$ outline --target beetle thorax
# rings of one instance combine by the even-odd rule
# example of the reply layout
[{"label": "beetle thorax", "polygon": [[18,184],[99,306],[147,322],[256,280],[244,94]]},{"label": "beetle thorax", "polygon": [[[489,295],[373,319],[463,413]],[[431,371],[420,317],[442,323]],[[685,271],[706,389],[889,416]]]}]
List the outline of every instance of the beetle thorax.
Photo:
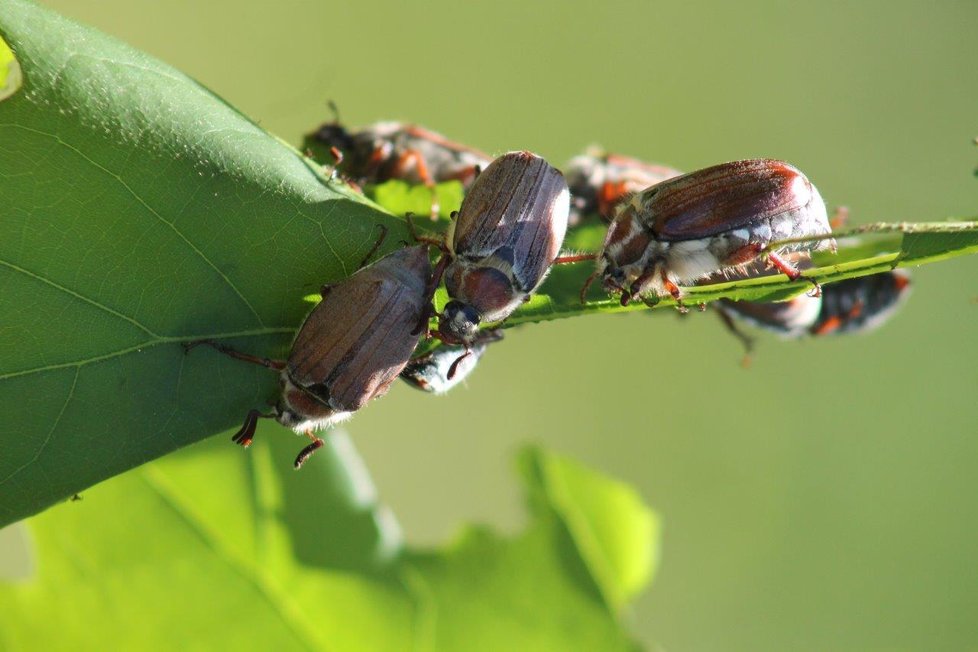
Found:
[{"label": "beetle thorax", "polygon": [[445,274],[445,285],[450,296],[471,306],[478,314],[481,321],[491,322],[504,319],[525,301],[527,294],[516,286],[511,264],[503,258],[496,256],[488,256],[476,264],[457,259],[447,267]]}]

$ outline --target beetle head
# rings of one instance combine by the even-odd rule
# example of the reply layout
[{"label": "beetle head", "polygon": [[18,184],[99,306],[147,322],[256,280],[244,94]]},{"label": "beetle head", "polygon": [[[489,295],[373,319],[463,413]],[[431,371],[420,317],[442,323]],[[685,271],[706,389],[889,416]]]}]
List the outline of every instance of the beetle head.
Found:
[{"label": "beetle head", "polygon": [[642,225],[636,214],[634,198],[631,202],[620,206],[614,220],[608,230],[601,255],[598,260],[598,273],[601,277],[604,289],[611,294],[625,292],[629,283],[639,276],[647,265],[654,241],[651,235]]},{"label": "beetle head", "polygon": [[445,341],[452,344],[469,344],[476,338],[481,317],[477,311],[470,305],[456,300],[452,300],[446,304],[439,321],[439,333],[444,336]]},{"label": "beetle head", "polygon": [[607,262],[603,260],[600,268],[600,272],[602,280],[602,284],[606,292],[616,294],[624,291],[626,284],[626,277],[624,268]]},{"label": "beetle head", "polygon": [[321,125],[315,133],[315,139],[328,147],[335,147],[343,152],[349,152],[354,149],[355,141],[351,133],[344,127],[336,122],[332,122]]}]

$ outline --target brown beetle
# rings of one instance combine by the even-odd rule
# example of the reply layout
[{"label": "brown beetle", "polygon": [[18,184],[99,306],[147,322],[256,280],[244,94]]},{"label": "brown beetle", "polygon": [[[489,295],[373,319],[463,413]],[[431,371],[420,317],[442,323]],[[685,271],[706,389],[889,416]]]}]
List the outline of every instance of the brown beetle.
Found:
[{"label": "brown beetle", "polygon": [[272,360],[241,353],[217,342],[206,340],[188,345],[207,344],[232,357],[265,366],[281,372],[281,395],[272,412],[264,414],[252,409],[233,441],[245,447],[251,445],[258,418],[272,418],[313,441],[299,453],[294,464],[297,469],[324,442],[312,432],[348,418],[372,399],[384,395],[407,363],[420,338],[414,329],[426,311],[425,296],[431,273],[431,265],[426,245],[400,249],[365,267],[337,285],[322,287],[323,299],[307,317],[296,335],[288,360]]},{"label": "brown beetle", "polygon": [[606,152],[596,147],[591,147],[583,154],[572,158],[564,170],[571,197],[571,208],[568,226],[573,226],[589,215],[597,214],[609,222],[613,219],[615,209],[619,203],[632,194],[671,178],[681,175],[680,171],[664,165],[650,163],[626,156]]},{"label": "brown beetle", "polygon": [[466,196],[442,246],[444,254],[436,269],[430,295],[443,275],[450,299],[440,316],[436,336],[450,344],[461,344],[468,348],[477,337],[480,324],[504,320],[518,308],[545,279],[558,253],[566,231],[569,203],[568,188],[561,173],[542,158],[529,152],[509,152],[493,161],[478,177]]},{"label": "brown beetle", "polygon": [[871,331],[889,320],[910,294],[911,286],[910,274],[906,270],[896,269],[888,272],[844,280],[827,286],[823,295],[822,307],[815,322],[808,328],[811,335],[846,334]]},{"label": "brown beetle", "polygon": [[[461,182],[464,188],[468,188],[482,170],[490,164],[492,157],[480,151],[452,141],[439,134],[419,126],[397,122],[380,122],[355,131],[346,130],[337,119],[320,127],[304,137],[306,148],[315,153],[327,148],[334,157],[339,156],[335,164],[338,171],[345,177],[359,184],[373,184],[396,179],[433,188],[437,183],[455,180]],[[433,198],[432,219],[437,218],[439,207]]]},{"label": "brown beetle", "polygon": [[827,285],[822,290],[821,296],[800,295],[786,302],[771,303],[719,300],[716,305],[728,329],[744,343],[747,353],[751,352],[753,339],[739,330],[732,319],[737,319],[759,328],[774,332],[786,338],[798,338],[806,335],[821,336],[832,334],[848,334],[872,331],[888,321],[909,295],[911,282],[909,273],[903,270],[892,271],[849,279]]},{"label": "brown beetle", "polygon": [[[643,295],[681,297],[680,285],[732,269],[742,269],[761,255],[769,244],[783,240],[831,234],[824,203],[815,186],[798,170],[785,162],[767,159],[752,159],[721,164],[665,181],[635,195],[618,209],[598,258],[598,269],[589,280],[601,275],[606,291],[621,294],[621,305],[627,305],[632,297]],[[788,244],[765,254],[769,262],[794,281],[801,273],[779,254],[836,247],[834,241],[829,239]]]}]

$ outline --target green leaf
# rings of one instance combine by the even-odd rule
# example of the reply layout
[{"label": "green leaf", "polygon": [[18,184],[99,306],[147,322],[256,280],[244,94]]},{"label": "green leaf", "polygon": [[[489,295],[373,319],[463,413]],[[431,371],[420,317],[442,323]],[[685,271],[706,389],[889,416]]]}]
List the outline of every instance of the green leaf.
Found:
[{"label": "green leaf", "polygon": [[619,611],[650,582],[658,561],[658,542],[661,528],[655,513],[646,506],[633,488],[599,474],[572,460],[553,455],[545,455],[536,450],[528,450],[520,458],[523,473],[533,490],[532,496],[537,503],[551,507],[567,527],[580,555],[584,559],[606,602]]},{"label": "green leaf", "polygon": [[[578,531],[582,518],[601,550],[617,549],[617,567],[638,568],[658,543],[643,524],[653,516],[620,485],[574,463],[535,449],[521,459],[542,472],[523,477],[533,505],[526,530],[513,537],[503,537],[484,527],[470,527],[445,548],[397,554],[399,534],[345,435],[336,434],[302,473],[293,473],[279,458],[293,453],[294,441],[269,427],[248,452],[236,450],[225,439],[214,439],[131,472],[83,493],[82,500],[61,505],[27,522],[39,559],[33,577],[0,584],[0,603],[4,604],[0,641],[2,649],[195,649],[424,650],[577,649],[634,650],[598,587],[593,560],[583,553]],[[370,519],[393,545],[374,549],[381,564],[350,562],[357,542],[348,536],[351,519]],[[337,472],[354,478],[355,496],[337,489],[344,484],[328,479]],[[597,524],[604,514],[616,514],[621,530],[613,533]],[[52,614],[58,614],[58,627],[50,627]]]},{"label": "green leaf", "polygon": [[[396,527],[373,500],[369,477],[359,474],[356,487],[368,500],[352,502],[342,495],[342,482],[327,477],[337,469],[363,467],[346,438],[339,434],[309,464],[314,475],[294,473],[268,442],[276,440],[294,453],[294,441],[286,437],[263,437],[247,452],[237,450],[223,437],[123,475],[83,494],[81,500],[61,505],[27,522],[36,547],[38,573],[30,580],[0,585],[0,603],[4,604],[0,649],[330,649],[399,649],[410,637],[411,601],[397,582],[361,566],[357,574],[326,560],[355,554],[356,538],[350,535],[349,521],[359,514],[376,519],[396,544],[399,540]],[[300,529],[305,537],[316,535],[317,518],[335,528],[333,536],[322,538],[316,558],[303,560]],[[51,613],[58,614],[58,627],[50,627]],[[308,482],[319,481],[312,494]],[[310,510],[297,516],[295,509]]]},{"label": "green leaf", "polygon": [[22,86],[22,75],[19,63],[16,59],[8,44],[0,37],[0,101],[4,100],[16,92]]},{"label": "green leaf", "polygon": [[5,415],[0,437],[0,525],[22,518],[99,481],[234,425],[248,409],[262,405],[276,390],[275,374],[245,367],[203,350],[185,356],[180,343],[206,337],[220,338],[258,354],[281,355],[308,307],[301,296],[348,275],[377,239],[377,222],[390,228],[385,251],[407,237],[403,222],[381,212],[339,182],[329,182],[317,168],[183,74],[106,36],[23,0],[9,0],[0,14],[0,35],[16,54],[25,76],[22,90],[0,103],[0,192],[3,203],[0,242],[0,408]]},{"label": "green leaf", "polygon": [[366,189],[368,196],[382,206],[398,206],[397,214],[402,215],[409,213],[415,215],[418,224],[424,224],[430,219],[433,196],[439,209],[439,216],[446,218],[460,207],[463,196],[463,185],[456,180],[437,184],[433,191],[424,185],[410,184],[396,179]]}]

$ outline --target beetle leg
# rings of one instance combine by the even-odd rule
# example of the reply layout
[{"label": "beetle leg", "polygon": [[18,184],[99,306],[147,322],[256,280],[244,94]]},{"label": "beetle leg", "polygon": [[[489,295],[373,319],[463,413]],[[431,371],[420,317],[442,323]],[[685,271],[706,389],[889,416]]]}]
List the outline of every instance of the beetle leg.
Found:
[{"label": "beetle leg", "polygon": [[677,303],[676,307],[680,314],[687,314],[689,310],[682,301],[680,288],[670,279],[664,267],[660,271],[660,276],[663,286]]},{"label": "beetle leg", "polygon": [[369,173],[365,176],[370,176],[376,173],[378,168],[383,164],[388,152],[385,147],[375,147],[366,163],[365,168]]},{"label": "beetle leg", "polygon": [[370,259],[376,252],[382,244],[388,233],[388,228],[382,224],[376,224],[381,230],[381,234],[380,236],[360,263],[358,269],[365,267]]},{"label": "beetle leg", "polygon": [[479,175],[482,169],[480,165],[476,164],[465,167],[450,175],[446,180],[456,180],[463,184],[463,186],[471,184]]},{"label": "beetle leg", "polygon": [[334,285],[329,284],[325,284],[321,286],[320,291],[321,298],[324,300],[328,297]]},{"label": "beetle leg", "polygon": [[294,469],[299,470],[302,466],[316,450],[323,447],[325,443],[323,439],[315,436],[311,430],[306,430],[303,434],[312,441],[312,443],[303,448],[297,456],[294,463]]},{"label": "beetle leg", "polygon": [[642,294],[644,287],[658,272],[666,289],[672,296],[678,300],[679,296],[679,291],[675,284],[671,282],[666,274],[664,266],[660,267],[656,258],[651,257],[646,264],[642,272],[630,285],[627,292],[623,293],[621,305],[626,306],[632,297]]},{"label": "beetle leg", "polygon": [[408,149],[401,154],[395,162],[393,169],[392,176],[396,178],[402,178],[409,164],[413,162],[417,169],[417,176],[424,185],[431,187],[435,185],[427,167],[425,160],[418,150],[412,149]]},{"label": "beetle leg", "polygon": [[801,276],[800,271],[793,265],[774,252],[770,252],[767,256],[769,261],[773,264],[773,266],[786,275],[792,281],[798,280]]},{"label": "beetle leg", "polygon": [[433,271],[433,273],[428,285],[425,290],[425,294],[423,298],[422,305],[426,306],[422,311],[421,317],[417,326],[411,333],[413,335],[418,334],[425,330],[431,317],[435,312],[433,304],[433,298],[436,291],[441,282],[442,277],[448,264],[449,257],[443,254],[439,259]]},{"label": "beetle leg", "polygon": [[553,263],[554,265],[561,264],[568,264],[580,262],[596,260],[598,254],[590,253],[585,254],[571,254],[560,256],[554,259]]},{"label": "beetle leg", "polygon": [[442,238],[427,236],[423,236],[419,235],[413,222],[413,213],[410,212],[405,214],[408,229],[413,239],[417,242],[437,247],[443,252],[447,250],[447,246]]},{"label": "beetle leg", "polygon": [[330,146],[330,153],[334,159],[329,176],[330,180],[334,179],[339,175],[338,169],[344,159],[342,152],[335,146]]},{"label": "beetle leg", "polygon": [[841,229],[847,225],[849,216],[849,208],[846,206],[838,206],[829,220],[829,224],[832,229]]},{"label": "beetle leg", "polygon": [[262,414],[256,409],[251,409],[248,413],[242,426],[232,437],[233,442],[243,447],[247,448],[252,444],[253,438],[257,425],[258,418],[275,418],[276,414],[272,413],[268,414]]},{"label": "beetle leg", "polygon": [[465,352],[454,361],[453,362],[450,367],[447,376],[447,380],[452,380],[455,376],[457,372],[459,364],[466,358],[471,355],[471,350],[466,346]]},{"label": "beetle leg", "polygon": [[739,340],[744,348],[744,353],[743,366],[748,366],[754,347],[755,340],[740,329],[727,310],[718,306],[717,313],[725,327],[728,331]]},{"label": "beetle leg", "polygon": [[813,290],[810,291],[810,296],[817,297],[821,295],[821,285],[814,279],[802,276],[801,272],[789,262],[785,260],[775,252],[769,252],[767,255],[768,259],[778,270],[786,275],[791,281],[795,281],[801,278],[813,284]]},{"label": "beetle leg", "polygon": [[429,171],[426,163],[422,155],[417,150],[409,149],[399,156],[394,165],[392,175],[395,178],[403,178],[405,172],[409,165],[413,162],[416,168],[417,175],[420,180],[432,193],[431,210],[430,214],[432,221],[437,221],[440,212],[440,208],[435,191],[435,183]]},{"label": "beetle leg", "polygon": [[187,353],[201,344],[209,346],[230,357],[247,362],[260,365],[273,370],[280,371],[284,369],[286,365],[286,361],[269,359],[240,352],[225,345],[210,339],[204,339],[182,344]]}]

